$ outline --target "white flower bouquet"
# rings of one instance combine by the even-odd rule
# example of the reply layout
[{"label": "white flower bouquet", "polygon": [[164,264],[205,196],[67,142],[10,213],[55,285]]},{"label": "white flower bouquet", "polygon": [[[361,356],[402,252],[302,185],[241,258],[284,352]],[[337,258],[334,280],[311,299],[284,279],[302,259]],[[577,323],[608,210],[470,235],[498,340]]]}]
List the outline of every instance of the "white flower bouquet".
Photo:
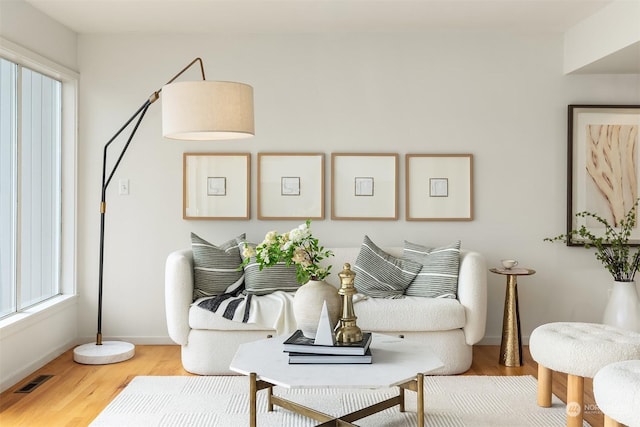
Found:
[{"label": "white flower bouquet", "polygon": [[280,262],[285,262],[288,266],[295,265],[297,282],[303,284],[311,280],[322,280],[329,275],[331,266],[324,268],[320,266],[320,261],[334,254],[319,244],[319,240],[312,235],[311,226],[311,220],[307,221],[286,233],[280,234],[276,231],[269,231],[265,236],[264,241],[255,247],[245,244],[243,251],[243,265],[247,265],[254,256],[261,270],[266,267],[270,267]]}]

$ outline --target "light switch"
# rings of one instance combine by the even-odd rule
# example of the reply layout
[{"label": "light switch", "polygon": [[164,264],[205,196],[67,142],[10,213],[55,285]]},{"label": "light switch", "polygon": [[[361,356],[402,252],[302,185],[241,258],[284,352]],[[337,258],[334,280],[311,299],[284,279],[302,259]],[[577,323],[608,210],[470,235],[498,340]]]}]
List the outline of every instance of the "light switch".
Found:
[{"label": "light switch", "polygon": [[119,194],[122,195],[129,195],[129,180],[127,179],[120,179],[119,182]]}]

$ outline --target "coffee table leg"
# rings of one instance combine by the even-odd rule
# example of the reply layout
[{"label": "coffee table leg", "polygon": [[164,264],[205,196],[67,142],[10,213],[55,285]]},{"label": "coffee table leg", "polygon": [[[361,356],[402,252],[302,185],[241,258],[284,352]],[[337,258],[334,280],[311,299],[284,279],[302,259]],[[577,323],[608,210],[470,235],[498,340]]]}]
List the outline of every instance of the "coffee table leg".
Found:
[{"label": "coffee table leg", "polygon": [[416,394],[417,392],[417,427],[424,427],[424,376],[422,373],[418,373],[416,377],[417,387]]},{"label": "coffee table leg", "polygon": [[256,407],[257,401],[257,386],[256,373],[250,373],[249,378],[250,376],[250,427],[257,427],[257,411]]},{"label": "coffee table leg", "polygon": [[273,393],[273,387],[268,387],[267,394],[268,392],[267,398],[268,396],[268,411],[271,412],[273,411],[273,403],[272,399]]},{"label": "coffee table leg", "polygon": [[399,390],[399,401],[400,399],[399,406],[399,411],[401,412],[405,412],[405,397],[404,388],[400,387]]}]

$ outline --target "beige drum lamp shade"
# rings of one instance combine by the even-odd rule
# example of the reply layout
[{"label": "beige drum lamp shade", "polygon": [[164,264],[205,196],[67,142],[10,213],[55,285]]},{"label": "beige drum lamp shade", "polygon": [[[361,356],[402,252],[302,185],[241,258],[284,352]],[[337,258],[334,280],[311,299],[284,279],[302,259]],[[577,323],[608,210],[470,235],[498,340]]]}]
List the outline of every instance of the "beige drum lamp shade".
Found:
[{"label": "beige drum lamp shade", "polygon": [[170,139],[193,140],[222,140],[246,138],[254,135],[253,88],[246,84],[234,82],[210,81],[186,81],[167,84],[162,89],[162,114],[163,136]]}]

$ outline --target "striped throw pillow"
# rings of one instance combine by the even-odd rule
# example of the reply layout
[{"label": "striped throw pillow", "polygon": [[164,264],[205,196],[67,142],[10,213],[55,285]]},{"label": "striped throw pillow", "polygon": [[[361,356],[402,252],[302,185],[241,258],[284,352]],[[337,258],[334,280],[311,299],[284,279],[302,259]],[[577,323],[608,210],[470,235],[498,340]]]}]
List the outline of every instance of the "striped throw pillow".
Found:
[{"label": "striped throw pillow", "polygon": [[[217,246],[212,244],[191,232],[191,237],[194,265],[194,299],[205,297],[216,296],[225,293],[229,287],[233,287],[243,280],[243,270],[239,269],[241,262],[240,252],[238,246],[237,240],[233,239]],[[244,234],[239,237],[244,238]]]},{"label": "striped throw pillow", "polygon": [[403,258],[421,263],[422,267],[416,278],[406,290],[405,294],[409,296],[413,296],[439,298],[456,298],[457,294],[457,289],[460,258],[460,240],[447,246],[436,248],[431,248],[405,241],[404,246]]},{"label": "striped throw pillow", "polygon": [[422,267],[422,264],[408,260],[397,258],[383,251],[370,240],[368,236],[365,236],[358,256],[355,263],[354,270],[356,274],[354,284],[358,292],[376,298],[402,298],[404,291],[414,279]]},{"label": "striped throw pillow", "polygon": [[[277,291],[295,292],[300,286],[296,279],[296,271],[295,266],[288,266],[283,262],[277,264],[260,270],[260,266],[252,256],[250,263],[244,266],[245,284],[245,291],[247,294],[260,295],[265,295]],[[243,257],[243,251],[245,243],[255,248],[256,244],[247,242],[243,239],[238,239],[241,257]]]}]

